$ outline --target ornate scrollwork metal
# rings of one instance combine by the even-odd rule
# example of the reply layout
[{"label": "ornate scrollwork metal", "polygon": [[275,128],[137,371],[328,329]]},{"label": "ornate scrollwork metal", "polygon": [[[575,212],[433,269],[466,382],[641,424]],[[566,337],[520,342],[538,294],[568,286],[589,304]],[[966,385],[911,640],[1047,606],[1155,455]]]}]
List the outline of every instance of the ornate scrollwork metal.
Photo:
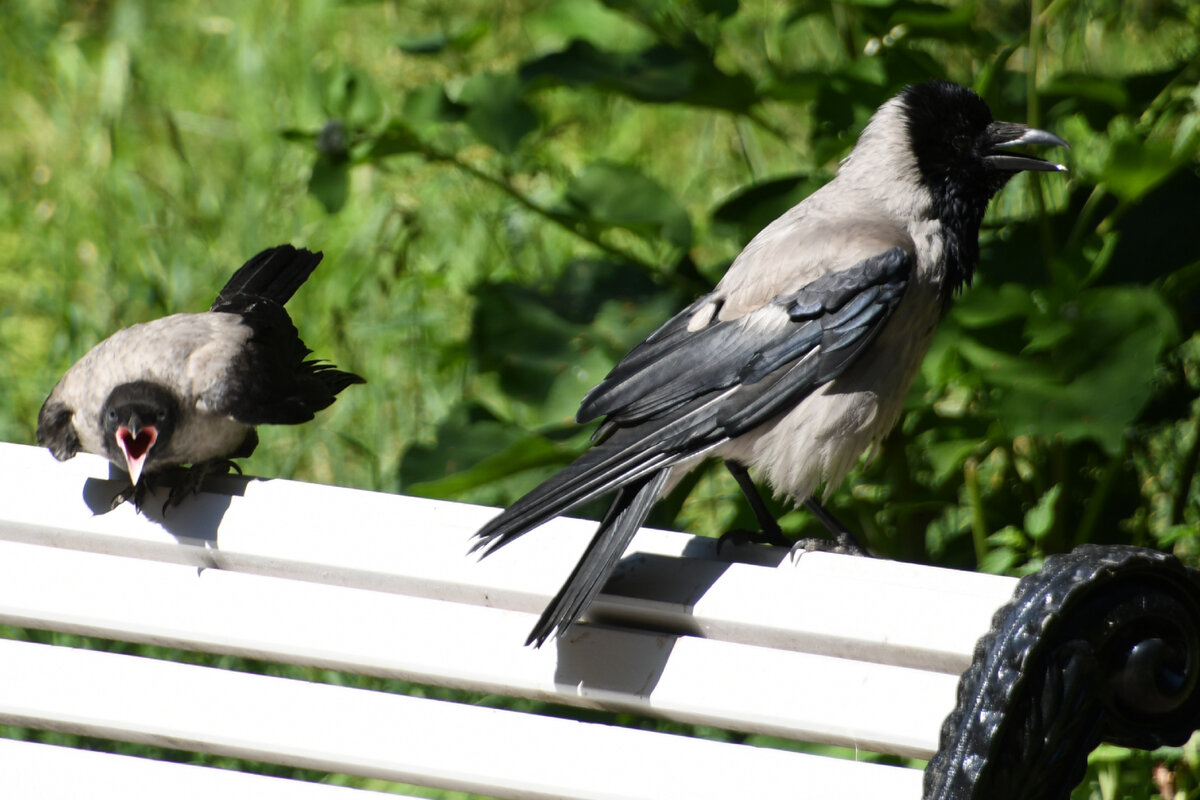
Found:
[{"label": "ornate scrollwork metal", "polygon": [[942,725],[940,747],[925,771],[925,800],[1057,800],[1067,798],[1084,775],[1087,755],[1101,742],[1145,749],[1182,744],[1200,725],[1200,572],[1185,567],[1171,555],[1134,547],[1085,545],[1069,554],[1049,557],[1041,570],[1020,580],[1012,601],[995,614],[990,632],[978,642],[972,664],[960,679],[957,706]]}]

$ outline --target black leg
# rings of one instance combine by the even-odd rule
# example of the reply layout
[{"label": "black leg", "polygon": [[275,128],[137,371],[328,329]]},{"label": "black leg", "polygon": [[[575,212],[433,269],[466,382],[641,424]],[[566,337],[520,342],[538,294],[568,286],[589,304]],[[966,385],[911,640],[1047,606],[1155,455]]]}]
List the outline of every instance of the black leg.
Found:
[{"label": "black leg", "polygon": [[140,508],[135,498],[136,489],[134,485],[130,484],[115,495],[112,499],[109,508],[110,511],[115,509],[122,504],[128,501],[133,501],[135,504],[135,508]]},{"label": "black leg", "polygon": [[729,531],[721,537],[720,546],[731,540],[744,542],[748,541],[763,544],[772,544],[785,547],[791,543],[784,537],[781,529],[764,502],[746,467],[736,462],[725,460],[724,464],[735,479],[747,500],[754,514],[760,530],[754,533],[741,530]]},{"label": "black leg", "polygon": [[734,461],[725,460],[724,464],[737,482],[748,502],[760,527],[760,531],[755,533],[739,530],[729,531],[721,537],[719,547],[731,540],[785,546],[790,545],[794,557],[797,553],[816,550],[853,555],[869,555],[867,551],[845,525],[839,520],[814,496],[809,496],[802,503],[830,533],[832,540],[817,537],[800,539],[792,543],[788,541],[761,496],[746,467]]},{"label": "black leg", "polygon": [[147,493],[152,490],[150,483],[150,476],[143,473],[137,485],[130,484],[114,496],[110,504],[109,511],[113,510],[125,502],[131,502],[137,511],[141,512]]},{"label": "black leg", "polygon": [[747,500],[764,535],[773,540],[784,541],[781,529],[762,498],[746,467],[736,462],[725,460],[724,464],[735,479]]},{"label": "black leg", "polygon": [[220,475],[227,474],[231,469],[241,474],[240,466],[228,459],[214,459],[193,465],[185,470],[178,481],[172,488],[163,506],[164,517],[168,508],[178,505],[185,498],[190,495],[199,493],[204,480],[210,475]]}]

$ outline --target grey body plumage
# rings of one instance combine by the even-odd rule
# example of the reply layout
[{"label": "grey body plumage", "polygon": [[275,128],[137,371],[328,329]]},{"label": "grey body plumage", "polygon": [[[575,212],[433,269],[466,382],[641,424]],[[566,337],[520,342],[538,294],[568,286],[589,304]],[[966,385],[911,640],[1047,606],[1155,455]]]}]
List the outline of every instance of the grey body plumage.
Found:
[{"label": "grey body plumage", "polygon": [[911,86],[877,110],[834,179],[763,229],[742,251],[712,293],[699,299],[638,346],[582,401],[579,422],[603,417],[592,449],[481,528],[475,547],[487,554],[556,515],[611,491],[616,497],[576,568],[529,635],[535,645],[563,632],[587,609],[656,499],[705,458],[718,457],[749,467],[778,492],[801,502],[840,483],[861,454],[882,438],[896,422],[908,390],[951,296],[970,279],[978,257],[978,230],[989,199],[1019,170],[1062,171],[1062,166],[999,149],[1023,144],[1066,145],[1054,135],[1018,124],[994,122],[986,104],[970,90],[942,81]]},{"label": "grey body plumage", "polygon": [[106,456],[119,467],[130,472],[132,487],[142,486],[142,475],[185,464],[200,468],[197,480],[206,470],[251,453],[257,441],[253,426],[260,424],[295,424],[312,419],[316,412],[330,405],[341,390],[363,378],[307,357],[308,352],[283,306],[319,263],[323,255],[285,245],[258,253],[231,277],[208,312],[177,314],[122,329],[95,346],[68,370],[49,395],[38,417],[37,440],[62,461],[82,450]]}]

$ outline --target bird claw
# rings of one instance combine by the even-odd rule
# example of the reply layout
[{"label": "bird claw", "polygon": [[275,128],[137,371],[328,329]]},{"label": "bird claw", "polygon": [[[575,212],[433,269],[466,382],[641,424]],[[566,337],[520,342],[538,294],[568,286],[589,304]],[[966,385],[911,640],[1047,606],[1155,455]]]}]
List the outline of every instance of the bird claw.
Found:
[{"label": "bird claw", "polygon": [[[132,499],[134,492],[134,488],[132,484],[114,495],[109,505],[109,512],[114,510],[127,501]],[[138,506],[135,500],[135,506]]]},{"label": "bird claw", "polygon": [[242,471],[239,465],[228,459],[215,459],[196,464],[184,470],[179,480],[172,488],[167,499],[164,503],[162,511],[165,517],[168,508],[178,505],[189,496],[199,493],[205,480],[211,475],[221,475],[228,474],[231,469],[241,475]]},{"label": "bird claw", "polygon": [[141,512],[148,489],[148,482],[146,476],[143,476],[137,485],[130,484],[115,495],[109,505],[109,511],[114,510],[125,502],[131,502],[137,511]]},{"label": "bird claw", "polygon": [[790,541],[784,537],[780,529],[751,531],[747,529],[738,528],[726,532],[718,538],[717,547],[717,552],[720,556],[727,546],[736,547],[749,544],[770,545],[786,547],[790,545]]},{"label": "bird claw", "polygon": [[791,546],[789,553],[789,558],[793,563],[797,562],[800,556],[807,552],[825,552],[846,555],[870,557],[870,553],[864,548],[860,546],[848,532],[843,531],[836,534],[835,538],[831,539],[822,537],[807,537],[796,540]]}]

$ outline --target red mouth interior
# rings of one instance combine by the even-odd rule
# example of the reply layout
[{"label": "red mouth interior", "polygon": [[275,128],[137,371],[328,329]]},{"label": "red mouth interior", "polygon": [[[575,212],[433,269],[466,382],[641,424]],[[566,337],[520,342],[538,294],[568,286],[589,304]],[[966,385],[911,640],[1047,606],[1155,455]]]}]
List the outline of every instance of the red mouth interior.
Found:
[{"label": "red mouth interior", "polygon": [[127,456],[132,460],[136,461],[141,459],[155,442],[157,433],[153,427],[143,427],[135,438],[127,428],[121,427],[118,431],[118,437]]}]

